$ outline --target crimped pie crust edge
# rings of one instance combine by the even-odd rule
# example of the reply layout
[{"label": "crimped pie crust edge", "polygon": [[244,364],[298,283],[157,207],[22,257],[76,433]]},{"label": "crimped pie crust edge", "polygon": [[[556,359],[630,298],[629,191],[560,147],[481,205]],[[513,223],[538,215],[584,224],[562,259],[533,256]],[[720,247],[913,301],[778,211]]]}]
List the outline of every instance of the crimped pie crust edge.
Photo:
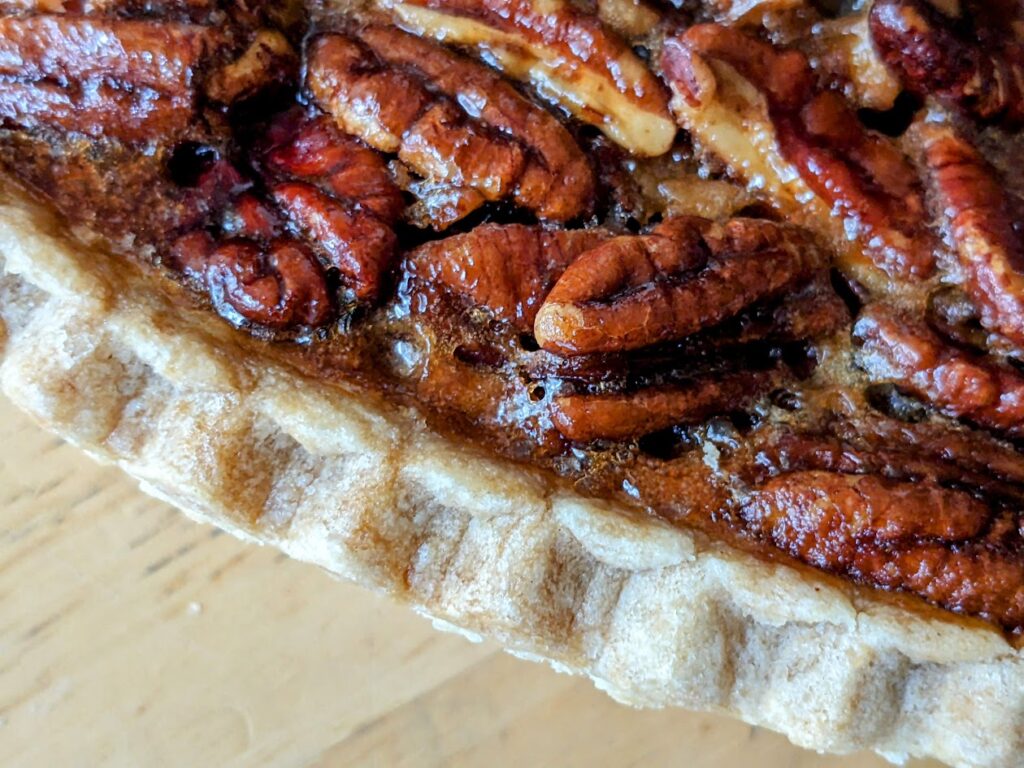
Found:
[{"label": "crimped pie crust edge", "polygon": [[516,655],[547,661],[561,671],[589,675],[597,686],[628,705],[720,711],[784,733],[798,745],[831,753],[870,749],[898,761],[914,755],[966,766],[1024,766],[1024,654],[986,626],[902,609],[893,601],[782,565],[772,564],[557,486],[536,473],[429,432],[419,418],[371,394],[319,385],[255,354],[251,343],[208,313],[183,309],[149,287],[139,272],[64,235],[40,208],[7,190],[0,204],[0,386],[5,394],[48,429],[137,478],[145,491],[170,502],[192,516],[408,602],[442,628],[495,639]]}]

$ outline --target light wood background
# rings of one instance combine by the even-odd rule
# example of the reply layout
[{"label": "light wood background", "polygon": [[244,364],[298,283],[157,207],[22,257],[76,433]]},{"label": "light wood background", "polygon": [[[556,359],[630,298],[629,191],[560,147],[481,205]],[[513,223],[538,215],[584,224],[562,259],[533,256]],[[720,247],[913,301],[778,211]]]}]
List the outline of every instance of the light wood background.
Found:
[{"label": "light wood background", "polygon": [[827,758],[797,749],[780,736],[720,717],[675,711],[643,712],[622,708],[584,682],[505,655],[495,647],[440,633],[410,611],[268,550],[241,543],[213,529],[194,524],[168,506],[147,498],[119,471],[102,467],[38,428],[0,398],[0,766],[564,766],[622,766],[879,768],[885,764],[874,756]]}]

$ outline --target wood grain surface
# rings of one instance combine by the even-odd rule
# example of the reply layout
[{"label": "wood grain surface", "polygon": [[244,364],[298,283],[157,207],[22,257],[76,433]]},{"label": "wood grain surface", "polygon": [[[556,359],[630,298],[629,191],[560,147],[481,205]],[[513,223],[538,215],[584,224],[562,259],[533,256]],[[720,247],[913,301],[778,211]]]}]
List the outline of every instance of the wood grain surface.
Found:
[{"label": "wood grain surface", "polygon": [[115,469],[100,467],[68,445],[38,429],[4,400],[0,402],[0,766],[587,766],[716,766],[878,768],[886,764],[874,756],[824,757],[795,748],[778,735],[718,716],[672,711],[635,711],[617,705],[586,682],[510,657],[491,644],[474,645],[459,637],[440,633],[410,611],[266,549],[239,542],[139,493],[134,483]]}]

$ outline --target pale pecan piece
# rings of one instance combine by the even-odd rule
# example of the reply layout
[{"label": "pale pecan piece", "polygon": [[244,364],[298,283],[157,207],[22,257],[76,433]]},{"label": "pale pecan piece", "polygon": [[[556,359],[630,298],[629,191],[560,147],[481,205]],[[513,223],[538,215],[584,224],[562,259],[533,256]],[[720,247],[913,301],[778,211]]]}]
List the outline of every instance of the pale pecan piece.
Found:
[{"label": "pale pecan piece", "polygon": [[413,294],[435,287],[468,301],[471,305],[486,308],[497,318],[525,333],[532,331],[535,317],[542,301],[568,265],[580,255],[608,238],[608,234],[602,230],[578,230],[550,231],[535,227],[516,225],[482,225],[467,233],[426,244],[409,255],[403,267],[406,280],[401,291],[415,301]]},{"label": "pale pecan piece", "polygon": [[[317,102],[345,128],[381,151],[394,152],[414,171],[431,182],[455,189],[461,202],[453,208],[461,216],[484,202],[510,197],[542,218],[563,221],[585,214],[591,207],[595,181],[589,163],[565,128],[549,114],[525,99],[488,68],[437,45],[389,27],[366,27],[351,35],[331,34],[316,38],[309,47],[308,84]],[[433,222],[440,229],[454,220],[446,217]]]},{"label": "pale pecan piece", "polygon": [[292,81],[298,70],[298,58],[283,34],[276,30],[264,29],[256,32],[252,40],[237,59],[228,63],[211,73],[205,82],[204,92],[212,101],[224,104],[232,104],[252,97],[274,85]]},{"label": "pale pecan piece", "polygon": [[99,137],[108,136],[134,142],[182,134],[194,117],[197,88],[197,67],[217,33],[196,25],[114,19],[95,19],[50,15],[0,17],[0,76],[4,81],[0,93],[0,124],[26,129],[47,127]]},{"label": "pale pecan piece", "polygon": [[1024,46],[1015,34],[1015,22],[1021,22],[1021,8],[1011,0],[997,0],[993,2],[963,3],[959,16],[954,18],[944,13],[927,0],[876,0],[870,12],[871,31],[876,45],[885,61],[900,78],[908,89],[921,96],[931,95],[966,112],[979,120],[1019,126],[1024,118]]},{"label": "pale pecan piece", "polygon": [[[808,0],[701,0],[700,4],[715,20],[731,24],[756,26],[762,24],[766,16],[805,9],[808,4]],[[688,0],[670,0],[677,7],[683,5]]]},{"label": "pale pecan piece", "polygon": [[680,424],[700,423],[717,414],[735,410],[766,392],[778,378],[775,372],[752,371],[717,376],[687,383],[652,387],[633,392],[606,394],[571,394],[555,396],[551,406],[551,418],[556,428],[565,438],[577,442],[587,442],[599,439],[622,440],[634,438]]},{"label": "pale pecan piece", "polygon": [[835,92],[817,90],[806,56],[796,51],[780,49],[737,30],[717,25],[696,25],[680,36],[667,38],[663,52],[663,66],[675,94],[671,105],[681,124],[693,133],[703,147],[724,159],[732,173],[763,194],[789,218],[828,238],[840,255],[842,264],[856,273],[858,278],[886,290],[890,280],[866,270],[865,257],[890,277],[925,278],[933,272],[936,241],[927,229],[923,196],[916,171],[891,140],[863,128],[856,115]]},{"label": "pale pecan piece", "polygon": [[855,105],[876,110],[889,110],[894,106],[902,90],[901,83],[890,71],[876,49],[870,32],[868,11],[863,11],[842,15],[834,19],[825,19],[814,24],[812,33],[798,43],[807,54],[810,63],[823,79],[839,90]]},{"label": "pale pecan piece", "polygon": [[703,219],[684,217],[667,220],[648,235],[619,237],[585,254],[572,264],[549,294],[536,318],[535,335],[542,348],[565,355],[632,350],[667,340],[683,338],[738,314],[750,304],[776,297],[804,283],[827,264],[827,256],[802,229],[761,220],[735,219],[722,226]]},{"label": "pale pecan piece", "polygon": [[943,488],[929,482],[903,483],[867,476],[851,476],[812,471],[791,473],[771,480],[753,494],[739,513],[751,532],[810,565],[865,581],[884,589],[908,591],[951,610],[990,618],[1006,626],[1018,626],[1024,617],[1024,564],[1014,547],[1019,547],[1019,534],[1005,517],[999,520],[991,532],[985,532],[994,516],[987,506],[965,492]]},{"label": "pale pecan piece", "polygon": [[946,343],[928,327],[905,318],[886,305],[871,305],[861,314],[854,328],[855,337],[860,344],[859,358],[871,381],[891,382],[931,404],[950,416],[967,419],[977,424],[1015,436],[1024,435],[1024,375],[989,358],[958,349]]},{"label": "pale pecan piece", "polygon": [[1007,195],[994,170],[974,147],[946,126],[925,125],[920,128],[925,147],[927,164],[933,175],[940,211],[949,217],[952,237],[960,263],[966,275],[965,289],[977,308],[982,325],[1001,334],[1018,345],[1024,345],[1024,244],[1015,226],[1015,219],[1008,203]]},{"label": "pale pecan piece", "polygon": [[583,14],[564,0],[386,0],[400,22],[417,33],[450,43],[472,47],[513,77],[531,82],[541,94],[552,99],[579,119],[599,127],[608,137],[636,155],[660,156],[669,150],[677,132],[667,108],[667,96],[661,83],[624,42],[604,28],[597,18]]},{"label": "pale pecan piece", "polygon": [[594,11],[601,22],[607,27],[626,39],[633,41],[645,38],[653,32],[661,21],[661,13],[644,0],[596,0]]}]

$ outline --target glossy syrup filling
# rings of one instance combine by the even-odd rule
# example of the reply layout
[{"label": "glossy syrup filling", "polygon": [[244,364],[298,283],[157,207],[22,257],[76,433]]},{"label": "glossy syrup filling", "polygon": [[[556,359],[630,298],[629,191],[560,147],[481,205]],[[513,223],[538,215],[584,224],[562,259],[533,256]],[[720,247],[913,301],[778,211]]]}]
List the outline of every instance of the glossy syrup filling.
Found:
[{"label": "glossy syrup filling", "polygon": [[[813,5],[767,15],[762,26],[730,16],[726,2],[688,14],[654,4],[618,14],[583,3],[540,9],[528,1],[419,0],[375,10],[349,7],[317,12],[171,3],[159,8],[21,9],[0,17],[0,159],[7,173],[52,205],[71,224],[96,231],[118,252],[187,287],[195,300],[262,342],[266,353],[326,380],[359,382],[419,408],[431,425],[565,478],[584,494],[610,498],[769,559],[809,566],[865,586],[916,596],[943,609],[986,620],[1015,637],[1024,629],[1024,372],[1024,283],[1018,196],[1008,173],[1017,158],[1019,44],[969,4],[957,20],[910,0],[834,18]],[[909,13],[928,22],[914,46],[895,21]],[[973,76],[1000,86],[984,99],[965,91]],[[929,44],[958,51],[956,66]]]}]

